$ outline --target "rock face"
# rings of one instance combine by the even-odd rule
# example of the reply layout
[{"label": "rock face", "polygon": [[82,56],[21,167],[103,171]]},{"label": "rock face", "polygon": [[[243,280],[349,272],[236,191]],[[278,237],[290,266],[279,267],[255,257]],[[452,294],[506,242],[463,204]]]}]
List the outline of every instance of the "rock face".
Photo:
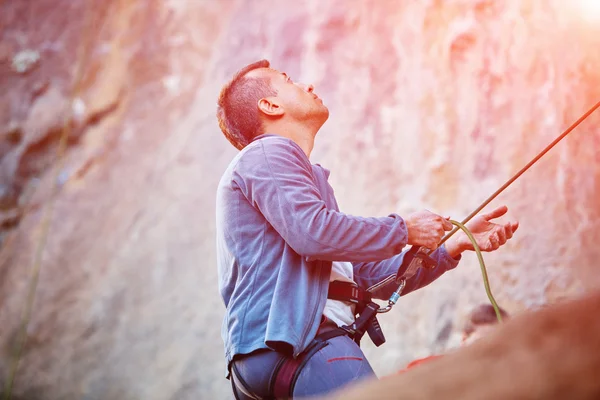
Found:
[{"label": "rock face", "polygon": [[600,365],[600,325],[595,313],[600,305],[600,292],[595,292],[580,299],[550,306],[542,310],[524,313],[512,319],[478,342],[425,363],[400,374],[396,373],[379,380],[374,379],[358,384],[353,388],[344,388],[326,398],[330,400],[409,400],[413,399],[426,400],[448,399],[475,400],[483,399],[496,400],[508,399],[593,400],[600,398],[600,382],[597,378]]},{"label": "rock face", "polygon": [[[483,0],[431,2],[313,0],[289,2],[234,0],[188,2],[130,1],[79,2],[38,0],[34,2],[1,2],[0,85],[3,89],[0,111],[0,204],[4,232],[0,261],[0,382],[6,381],[33,270],[39,265],[39,282],[14,392],[17,399],[229,399],[219,328],[224,310],[218,291],[214,250],[214,194],[220,175],[236,152],[220,134],[214,114],[216,97],[221,86],[239,67],[265,57],[298,81],[312,82],[332,113],[319,135],[312,158],[333,171],[330,179],[343,212],[361,215],[405,214],[423,207],[460,220],[600,98],[600,15],[581,8],[585,2],[535,1],[492,2]],[[501,251],[486,256],[492,288],[501,304],[512,313],[600,287],[595,268],[600,238],[600,115],[598,111],[490,206],[506,203],[521,226],[517,236]],[[387,374],[414,358],[456,346],[464,314],[486,299],[474,254],[466,254],[459,268],[423,290],[406,297],[382,322],[388,341],[383,351],[365,343],[365,350],[378,374]],[[33,262],[41,248],[41,264]]]}]

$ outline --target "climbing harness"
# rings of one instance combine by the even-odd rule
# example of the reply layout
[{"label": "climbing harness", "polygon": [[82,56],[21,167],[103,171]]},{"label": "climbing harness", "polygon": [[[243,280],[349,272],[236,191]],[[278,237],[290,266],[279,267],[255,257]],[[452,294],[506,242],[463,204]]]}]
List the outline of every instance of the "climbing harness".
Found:
[{"label": "climbing harness", "polygon": [[[600,107],[600,100],[570,126],[560,135],[525,166],[504,184],[461,222],[451,221],[455,228],[442,238],[438,246],[440,246],[459,230],[463,230],[468,236],[474,247],[478,257],[481,269],[486,292],[493,306],[500,323],[502,320],[499,310],[490,288],[487,273],[481,252],[474,238],[465,225],[468,222],[533,165],[547,153],[551,149]],[[387,307],[378,308],[378,313],[385,313],[390,311],[396,303],[401,295],[407,280],[411,278],[417,271],[420,267],[432,268],[431,259],[427,256],[432,252],[419,246],[413,246],[408,253],[413,252],[409,265],[405,273],[396,279],[399,285],[397,290],[390,296]]]},{"label": "climbing harness", "polygon": [[[359,345],[362,338],[366,332],[377,347],[385,342],[385,338],[376,317],[379,305],[372,301],[371,292],[358,287],[355,283],[343,281],[333,281],[329,283],[328,299],[346,301],[355,304],[358,317],[352,325],[329,327],[323,322],[316,336],[309,345],[297,358],[289,357],[283,357],[274,368],[269,388],[269,399],[292,398],[296,382],[305,365],[321,349],[329,345],[329,340],[341,336],[348,336]],[[230,363],[229,371],[233,392],[237,396],[236,389],[243,393],[248,397],[253,398],[252,392],[248,385],[236,370],[235,363]]]}]

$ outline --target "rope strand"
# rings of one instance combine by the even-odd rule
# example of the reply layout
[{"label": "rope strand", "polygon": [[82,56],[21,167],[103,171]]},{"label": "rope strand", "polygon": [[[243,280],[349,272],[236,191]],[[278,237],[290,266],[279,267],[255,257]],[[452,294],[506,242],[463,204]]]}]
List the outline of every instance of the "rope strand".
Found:
[{"label": "rope strand", "polygon": [[479,262],[484,284],[486,293],[495,311],[497,318],[500,323],[502,322],[502,318],[499,307],[491,291],[489,280],[485,264],[482,253],[473,235],[465,225],[459,222],[454,220],[450,220],[450,222],[465,233],[471,242],[477,255]]}]

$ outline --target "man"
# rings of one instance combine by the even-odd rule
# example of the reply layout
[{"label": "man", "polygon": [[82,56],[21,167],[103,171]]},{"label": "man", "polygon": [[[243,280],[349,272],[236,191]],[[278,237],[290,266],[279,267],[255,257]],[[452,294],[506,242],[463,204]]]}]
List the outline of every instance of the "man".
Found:
[{"label": "man", "polygon": [[[407,279],[402,295],[425,286],[457,265],[463,251],[473,249],[471,244],[462,233],[455,235],[442,246],[437,248],[442,236],[453,227],[447,219],[428,211],[421,211],[402,218],[396,214],[378,218],[357,217],[339,212],[333,191],[327,182],[329,171],[309,161],[316,134],[328,118],[329,111],[314,91],[313,86],[294,83],[286,74],[270,68],[268,61],[263,60],[243,68],[223,87],[218,100],[217,119],[225,137],[240,151],[224,173],[217,191],[217,252],[220,291],[227,310],[222,327],[226,358],[236,398],[262,398],[306,396],[328,392],[349,382],[373,376],[373,371],[348,327],[355,322],[356,304],[327,298],[330,281],[353,282],[374,298],[387,299],[397,287],[396,278],[402,278],[406,270],[403,250],[406,245],[421,246],[434,250],[430,256],[437,266],[431,269],[421,269]],[[518,223],[496,224],[489,221],[506,213],[506,207],[501,207],[488,214],[474,218],[469,227],[483,250],[492,251],[504,244],[518,227]]]},{"label": "man", "polygon": [[[492,304],[481,304],[473,310],[470,313],[463,329],[463,333],[461,343],[464,346],[469,345],[480,339],[490,333],[497,326],[499,322]],[[432,355],[427,357],[418,359],[412,361],[402,370],[399,372],[404,372],[416,366],[435,359],[442,357],[442,355]],[[504,322],[510,316],[503,308],[499,307],[499,311]]]}]

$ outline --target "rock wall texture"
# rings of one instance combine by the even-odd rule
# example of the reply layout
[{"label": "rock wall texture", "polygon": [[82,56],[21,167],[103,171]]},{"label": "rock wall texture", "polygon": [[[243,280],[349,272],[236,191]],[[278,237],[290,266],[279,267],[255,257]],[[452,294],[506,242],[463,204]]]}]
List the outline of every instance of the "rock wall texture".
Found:
[{"label": "rock wall texture", "polygon": [[[6,380],[33,271],[39,266],[39,280],[25,348],[13,390],[17,399],[229,399],[219,330],[224,309],[218,293],[214,247],[214,193],[221,174],[236,152],[220,134],[215,117],[216,96],[222,84],[241,66],[265,57],[298,81],[312,82],[332,113],[318,136],[312,159],[332,170],[331,180],[343,212],[361,215],[405,214],[424,207],[460,220],[600,98],[600,14],[584,1],[401,1],[333,0],[269,1],[265,0],[135,1],[0,1],[0,135],[0,203],[2,238],[0,262],[0,384]],[[505,248],[486,257],[493,289],[500,304],[513,313],[600,288],[600,280],[595,272],[600,236],[600,115],[598,111],[491,205],[508,204],[511,217],[521,221],[519,233]],[[415,358],[457,346],[461,322],[470,308],[486,299],[474,254],[466,254],[459,268],[425,289],[406,297],[381,321],[389,341],[382,350],[365,343],[365,350],[378,374],[388,374]],[[35,264],[37,250],[41,249],[41,263]]]},{"label": "rock wall texture", "polygon": [[327,396],[327,400],[425,400],[450,399],[473,400],[535,399],[556,400],[594,400],[600,398],[600,382],[597,378],[600,367],[600,324],[595,315],[600,305],[600,292],[596,291],[580,298],[550,305],[541,310],[523,313],[511,319],[484,338],[473,344],[448,353],[443,356],[414,368],[379,379],[372,379],[368,382],[359,382],[353,387],[345,387]]}]

